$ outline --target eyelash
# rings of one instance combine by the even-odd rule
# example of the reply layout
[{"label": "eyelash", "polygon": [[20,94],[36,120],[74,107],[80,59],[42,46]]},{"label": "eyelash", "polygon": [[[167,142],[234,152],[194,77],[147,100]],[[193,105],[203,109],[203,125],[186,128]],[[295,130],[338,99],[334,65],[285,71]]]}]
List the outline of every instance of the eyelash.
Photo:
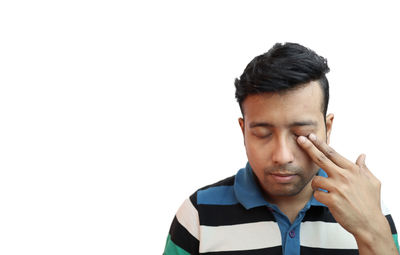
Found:
[{"label": "eyelash", "polygon": [[260,136],[257,137],[264,139],[269,137],[273,134],[269,134],[268,135]]},{"label": "eyelash", "polygon": [[[296,138],[296,139],[300,136],[308,136],[308,133],[307,135],[305,134],[299,134],[293,133],[293,134]],[[269,137],[273,134],[272,133],[264,136],[258,136],[259,138],[264,139]]]}]

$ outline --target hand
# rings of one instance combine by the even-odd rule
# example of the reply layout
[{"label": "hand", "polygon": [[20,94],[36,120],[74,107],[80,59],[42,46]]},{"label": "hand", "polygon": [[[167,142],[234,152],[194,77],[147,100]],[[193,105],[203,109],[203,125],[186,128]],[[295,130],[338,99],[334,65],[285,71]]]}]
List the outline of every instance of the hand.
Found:
[{"label": "hand", "polygon": [[[335,151],[323,141],[317,138],[314,134],[310,134],[308,137],[300,136],[298,140],[299,145],[304,149],[314,162],[324,170],[328,174],[328,178],[317,176],[314,177],[311,184],[314,191],[314,198],[327,206],[338,223],[355,237],[360,249],[360,243],[370,245],[373,239],[376,245],[377,238],[383,237],[384,243],[393,249],[393,242],[389,225],[381,210],[381,200],[380,196],[381,182],[370,172],[365,163],[365,155],[361,154],[357,159],[355,164],[342,156]],[[327,192],[319,190],[324,188]]]}]

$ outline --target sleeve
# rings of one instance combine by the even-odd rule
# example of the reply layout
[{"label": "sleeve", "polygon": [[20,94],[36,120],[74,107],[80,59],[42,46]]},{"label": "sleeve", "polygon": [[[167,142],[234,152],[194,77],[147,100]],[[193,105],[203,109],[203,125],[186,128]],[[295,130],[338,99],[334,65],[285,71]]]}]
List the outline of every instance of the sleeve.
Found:
[{"label": "sleeve", "polygon": [[189,198],[185,200],[179,209],[174,218],[170,228],[165,248],[163,255],[195,255],[199,254],[199,216],[198,211],[196,207],[197,203],[196,200],[195,193]]},{"label": "sleeve", "polygon": [[385,205],[386,204],[382,203],[381,204],[382,211],[386,218],[390,226],[391,231],[393,239],[397,248],[397,249],[400,254],[400,250],[399,246],[397,230],[396,229],[395,224],[391,215],[389,211]]}]

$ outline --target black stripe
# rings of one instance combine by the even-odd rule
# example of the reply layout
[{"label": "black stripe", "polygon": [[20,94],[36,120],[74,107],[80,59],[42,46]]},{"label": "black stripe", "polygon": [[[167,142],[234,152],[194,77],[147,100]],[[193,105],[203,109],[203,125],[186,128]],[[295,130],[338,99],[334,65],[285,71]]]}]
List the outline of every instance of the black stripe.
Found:
[{"label": "black stripe", "polygon": [[300,247],[300,254],[305,255],[357,255],[359,254],[358,250],[352,249],[330,249],[316,248],[304,247]]},{"label": "black stripe", "polygon": [[200,225],[214,226],[229,225],[258,222],[263,221],[276,221],[272,213],[266,206],[260,207],[256,207],[248,210],[240,204],[230,205],[208,205],[202,204],[198,206],[198,210],[200,217]]},{"label": "black stripe", "polygon": [[282,248],[281,246],[277,246],[275,247],[267,248],[250,250],[240,251],[227,251],[215,252],[199,253],[202,255],[282,255]]},{"label": "black stripe", "polygon": [[323,221],[325,222],[336,223],[336,221],[332,215],[327,207],[321,206],[311,206],[309,210],[306,213],[302,221],[302,222],[309,221]]},{"label": "black stripe", "polygon": [[393,220],[390,214],[385,216],[387,220],[389,223],[391,230],[392,234],[397,234],[397,231]]},{"label": "black stripe", "polygon": [[199,189],[199,190],[203,190],[207,189],[211,187],[224,186],[232,186],[234,185],[235,177],[236,176],[232,176],[227,178],[210,185],[208,185],[204,187]]},{"label": "black stripe", "polygon": [[195,194],[192,194],[189,198],[193,206],[198,210],[197,199],[197,192],[193,193]]},{"label": "black stripe", "polygon": [[199,241],[194,237],[180,224],[175,216],[170,229],[169,233],[171,237],[171,240],[177,245],[188,252],[193,255],[198,254],[199,254]]}]

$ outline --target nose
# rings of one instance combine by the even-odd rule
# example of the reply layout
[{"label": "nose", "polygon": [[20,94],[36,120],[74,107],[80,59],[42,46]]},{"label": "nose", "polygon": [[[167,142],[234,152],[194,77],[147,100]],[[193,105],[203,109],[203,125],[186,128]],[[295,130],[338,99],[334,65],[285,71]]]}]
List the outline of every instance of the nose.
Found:
[{"label": "nose", "polygon": [[293,162],[294,158],[292,147],[292,145],[290,142],[283,138],[278,138],[275,142],[273,151],[272,156],[273,163],[277,165],[283,165],[288,164]]}]

